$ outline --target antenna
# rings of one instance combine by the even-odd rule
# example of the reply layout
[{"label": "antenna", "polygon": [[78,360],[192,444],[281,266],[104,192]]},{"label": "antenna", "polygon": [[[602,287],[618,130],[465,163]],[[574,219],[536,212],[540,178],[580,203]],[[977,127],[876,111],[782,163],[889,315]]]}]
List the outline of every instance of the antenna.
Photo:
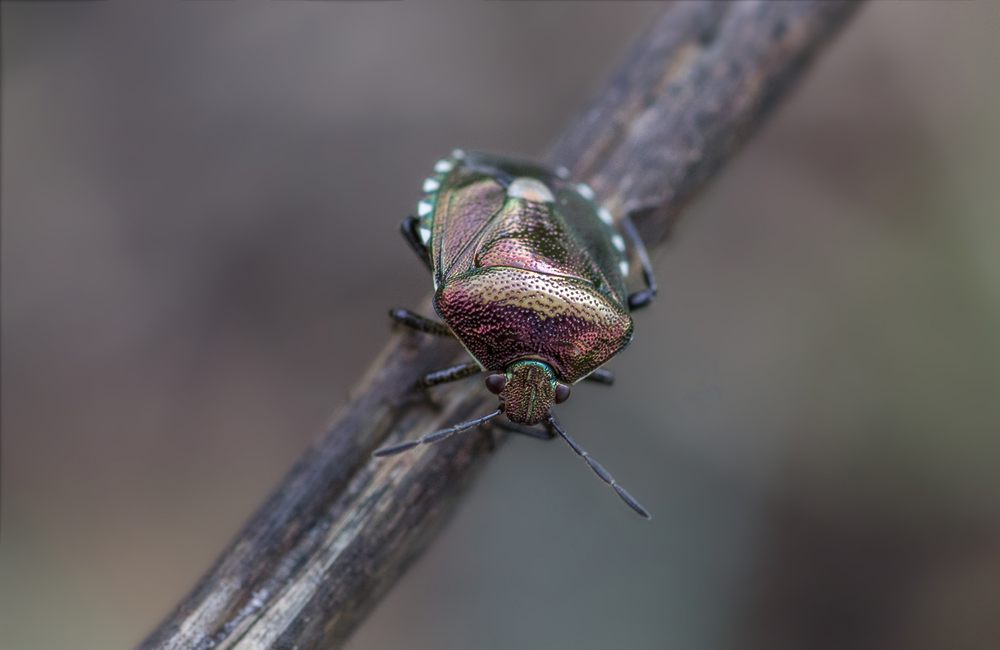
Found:
[{"label": "antenna", "polygon": [[610,474],[566,433],[555,421],[550,413],[546,418],[545,422],[555,430],[571,447],[574,451],[586,461],[594,472],[605,482],[613,488],[621,499],[633,510],[641,516],[647,519],[651,519],[650,515],[624,488],[620,486]]},{"label": "antenna", "polygon": [[474,427],[500,415],[503,411],[503,403],[495,412],[486,416],[425,435],[417,440],[409,441],[396,445],[378,449],[373,452],[373,456],[380,457],[393,455],[407,451],[421,444],[428,444],[440,441],[454,434]]}]

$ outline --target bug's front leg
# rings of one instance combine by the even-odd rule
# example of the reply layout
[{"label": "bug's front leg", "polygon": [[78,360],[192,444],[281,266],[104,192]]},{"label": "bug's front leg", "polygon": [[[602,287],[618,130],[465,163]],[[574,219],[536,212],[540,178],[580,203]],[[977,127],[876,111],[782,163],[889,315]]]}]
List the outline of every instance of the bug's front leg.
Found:
[{"label": "bug's front leg", "polygon": [[537,429],[507,421],[505,422],[494,420],[494,426],[510,432],[515,433],[542,440],[550,440],[554,438],[556,434],[546,429]]},{"label": "bug's front leg", "polygon": [[414,330],[438,336],[447,337],[454,337],[454,334],[448,326],[433,320],[424,317],[408,310],[400,309],[391,309],[388,314],[395,324],[404,326]]},{"label": "bug's front leg", "polygon": [[596,369],[591,374],[584,378],[584,380],[609,386],[613,385],[615,380],[614,374],[608,370],[600,369]]},{"label": "bug's front leg", "polygon": [[416,381],[413,385],[408,395],[398,402],[397,407],[409,402],[420,401],[425,401],[436,408],[440,405],[429,389],[434,386],[459,380],[483,372],[483,368],[475,361],[471,361],[441,370],[429,373]]},{"label": "bug's front leg", "polygon": [[419,219],[413,216],[410,216],[403,220],[400,226],[401,232],[404,238],[428,269],[432,269],[431,262],[430,251],[419,235]]},{"label": "bug's front leg", "polygon": [[478,362],[471,361],[438,371],[427,374],[416,383],[419,388],[426,389],[441,384],[459,380],[483,372],[483,369]]}]

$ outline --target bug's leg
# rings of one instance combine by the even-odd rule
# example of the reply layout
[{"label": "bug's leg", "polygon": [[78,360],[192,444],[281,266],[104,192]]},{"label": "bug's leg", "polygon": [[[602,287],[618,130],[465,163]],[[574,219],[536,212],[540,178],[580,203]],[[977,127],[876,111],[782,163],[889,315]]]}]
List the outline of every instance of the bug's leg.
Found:
[{"label": "bug's leg", "polygon": [[657,287],[650,260],[644,244],[629,216],[626,214],[619,222],[632,243],[642,266],[644,279],[647,289],[628,295],[628,306],[630,311],[635,311],[644,307],[651,303],[657,292]]},{"label": "bug's leg", "polygon": [[402,325],[414,330],[438,336],[447,337],[454,337],[452,330],[447,326],[410,311],[401,309],[391,309],[388,314],[395,324]]},{"label": "bug's leg", "polygon": [[438,371],[427,374],[416,383],[419,387],[425,389],[433,386],[459,380],[483,372],[483,368],[475,361],[471,361]]},{"label": "bug's leg", "polygon": [[494,426],[505,430],[511,432],[542,440],[551,440],[556,434],[549,429],[541,430],[526,426],[517,424],[509,421],[505,422],[495,421]]},{"label": "bug's leg", "polygon": [[601,369],[597,369],[585,378],[585,380],[610,386],[614,384],[615,378],[613,373],[607,370]]},{"label": "bug's leg", "polygon": [[652,518],[649,514],[624,488],[620,486],[610,474],[580,446],[568,436],[564,430],[557,424],[552,416],[548,415],[545,421],[547,427],[554,436],[558,434],[565,440],[578,455],[586,461],[594,472],[605,482],[613,488],[621,499],[632,509],[637,513],[647,519]]},{"label": "bug's leg", "polygon": [[419,223],[419,219],[413,216],[409,216],[401,222],[400,229],[404,238],[413,249],[430,271],[431,263],[430,252],[428,248],[421,239],[418,231]]},{"label": "bug's leg", "polygon": [[459,380],[484,371],[477,362],[473,361],[430,373],[417,380],[405,396],[395,403],[396,408],[412,402],[426,402],[435,408],[440,407],[439,403],[429,389],[434,386],[441,384]]},{"label": "bug's leg", "polygon": [[479,373],[483,371],[482,367],[475,361],[471,361],[438,371],[430,373],[415,382],[413,392],[420,396],[437,409],[440,405],[429,389],[434,386],[460,380]]}]

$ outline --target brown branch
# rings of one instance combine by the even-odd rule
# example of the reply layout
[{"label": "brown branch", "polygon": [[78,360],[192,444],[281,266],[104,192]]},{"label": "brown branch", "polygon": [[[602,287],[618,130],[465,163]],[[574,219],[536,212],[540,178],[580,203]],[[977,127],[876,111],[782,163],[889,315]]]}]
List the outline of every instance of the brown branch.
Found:
[{"label": "brown branch", "polygon": [[[492,452],[490,437],[470,432],[387,459],[372,459],[371,452],[385,440],[411,438],[483,412],[497,401],[476,381],[441,387],[439,412],[421,404],[395,405],[418,376],[456,362],[465,354],[457,343],[414,334],[396,334],[321,439],[307,451],[199,583],[159,628],[139,647],[146,650],[297,648],[301,649],[339,647],[440,528],[461,493]],[[670,7],[633,49],[609,86],[553,147],[547,161],[568,167],[576,178],[589,182],[616,216],[631,211],[648,245],[662,243],[681,208],[719,169],[758,126],[823,44],[841,27],[859,4],[851,1],[803,0],[683,3]]]}]

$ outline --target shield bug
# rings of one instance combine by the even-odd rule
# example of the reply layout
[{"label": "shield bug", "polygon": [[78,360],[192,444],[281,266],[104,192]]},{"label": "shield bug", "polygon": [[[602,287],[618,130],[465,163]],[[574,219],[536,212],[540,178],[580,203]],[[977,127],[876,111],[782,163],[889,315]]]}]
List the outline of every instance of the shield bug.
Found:
[{"label": "shield bug", "polygon": [[[434,166],[434,174],[425,180],[417,215],[402,222],[402,234],[433,274],[435,309],[444,324],[405,310],[390,310],[394,322],[429,334],[457,337],[475,360],[430,374],[417,381],[420,390],[487,371],[486,387],[501,399],[500,407],[490,415],[374,452],[377,457],[395,454],[438,440],[505,414],[504,428],[543,439],[561,436],[634,511],[648,519],[648,512],[633,498],[555,422],[549,407],[567,401],[571,385],[585,379],[611,385],[614,376],[599,367],[624,349],[632,340],[633,326],[630,312],[649,304],[657,290],[646,251],[627,215],[620,222],[642,266],[646,289],[629,295],[625,286],[629,271],[626,243],[608,211],[595,203],[594,193],[587,185],[571,183],[564,168],[555,171],[527,162],[457,150]],[[545,431],[531,428],[541,423]]]}]

